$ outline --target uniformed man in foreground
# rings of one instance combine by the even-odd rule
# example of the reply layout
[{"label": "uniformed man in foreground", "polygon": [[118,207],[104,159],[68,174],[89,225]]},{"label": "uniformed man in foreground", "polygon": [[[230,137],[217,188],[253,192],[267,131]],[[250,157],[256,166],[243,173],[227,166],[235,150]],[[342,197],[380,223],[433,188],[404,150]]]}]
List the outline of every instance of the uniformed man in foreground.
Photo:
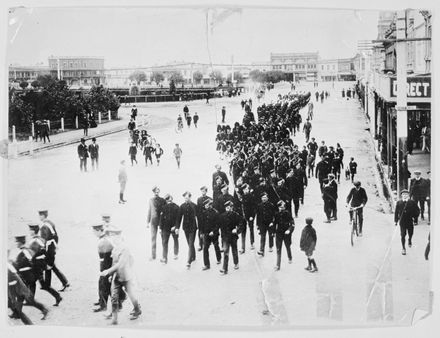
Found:
[{"label": "uniformed man in foreground", "polygon": [[409,191],[405,189],[401,191],[401,200],[398,201],[396,205],[394,219],[396,227],[399,222],[401,234],[402,255],[406,255],[406,234],[408,234],[408,245],[411,249],[412,245],[412,239],[414,228],[414,223],[416,222],[420,212],[419,208],[414,200],[409,199]]},{"label": "uniformed man in foreground", "polygon": [[194,244],[195,242],[196,233],[198,226],[198,221],[197,217],[196,204],[191,201],[192,194],[187,190],[182,196],[184,197],[185,201],[180,207],[179,225],[182,224],[182,228],[185,234],[187,240],[188,248],[188,255],[187,266],[188,270],[191,267],[191,263],[196,260],[196,253]]},{"label": "uniformed man in foreground", "polygon": [[203,250],[204,266],[201,270],[206,270],[210,269],[209,249],[212,243],[213,244],[217,260],[217,264],[221,264],[221,253],[219,245],[219,214],[213,207],[213,199],[207,199],[204,203],[204,210],[201,211],[199,225],[199,231],[201,232],[203,239]]},{"label": "uniformed man in foreground", "polygon": [[284,242],[286,249],[289,263],[292,263],[291,242],[292,244],[292,234],[294,230],[294,221],[291,214],[286,210],[286,206],[284,201],[280,200],[277,204],[278,208],[278,212],[276,213],[274,218],[275,236],[277,252],[277,261],[276,265],[275,270],[280,270],[282,245]]},{"label": "uniformed man in foreground", "polygon": [[131,313],[131,320],[135,320],[140,316],[142,312],[134,290],[133,258],[126,245],[125,244],[121,235],[122,230],[111,224],[106,231],[109,236],[109,240],[113,247],[112,254],[112,266],[108,269],[106,269],[101,272],[101,276],[104,277],[112,276],[111,292],[112,314],[108,318],[112,318],[112,325],[118,325],[118,315],[121,292],[125,291],[130,299],[134,307]]},{"label": "uniformed man in foreground", "polygon": [[257,215],[256,213],[257,221],[257,227],[259,231],[260,237],[260,250],[256,253],[261,256],[264,256],[265,250],[266,236],[269,235],[269,250],[271,253],[273,246],[273,223],[276,210],[275,206],[269,201],[267,193],[263,192],[261,195],[261,203],[257,207]]},{"label": "uniformed man in foreground", "polygon": [[234,205],[232,201],[227,201],[225,204],[225,211],[220,215],[221,219],[220,223],[221,225],[221,234],[223,242],[224,255],[223,264],[223,269],[219,271],[223,275],[228,274],[229,251],[232,250],[233,261],[234,265],[234,269],[238,269],[239,267],[238,251],[237,246],[238,236],[242,229],[243,225],[243,219],[237,212],[233,211]]},{"label": "uniformed man in foreground", "polygon": [[33,325],[33,324],[29,317],[22,312],[23,304],[23,300],[31,297],[31,293],[22,280],[18,274],[17,270],[14,267],[11,262],[7,262],[8,272],[8,306],[12,311],[10,318],[16,319],[20,318],[24,325]]},{"label": "uniformed man in foreground", "polygon": [[163,264],[167,264],[168,260],[168,245],[170,236],[174,237],[173,238],[174,246],[174,259],[178,259],[179,249],[179,243],[178,239],[179,229],[179,206],[173,202],[173,198],[170,194],[166,194],[164,198],[167,203],[162,207],[162,211],[160,215],[160,220],[159,224],[162,241],[163,253],[161,261]]}]

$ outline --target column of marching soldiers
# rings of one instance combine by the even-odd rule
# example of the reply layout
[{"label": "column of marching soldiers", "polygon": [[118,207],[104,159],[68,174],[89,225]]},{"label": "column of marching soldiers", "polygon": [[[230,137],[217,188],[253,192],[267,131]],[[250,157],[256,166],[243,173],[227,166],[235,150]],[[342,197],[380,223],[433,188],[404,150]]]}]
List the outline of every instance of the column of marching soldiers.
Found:
[{"label": "column of marching soldiers", "polygon": [[[325,145],[324,140],[319,147],[314,139],[309,141],[314,104],[309,103],[310,94],[290,94],[278,97],[277,103],[259,106],[257,110],[258,120],[257,124],[249,102],[242,106],[244,113],[242,124],[236,122],[232,130],[229,125],[218,125],[217,130],[217,151],[230,161],[229,173],[233,180],[234,192],[230,195],[228,175],[217,165],[212,177],[212,198],[207,195],[208,190],[206,186],[201,187],[201,195],[194,204],[191,200],[192,194],[188,191],[183,194],[185,201],[181,206],[175,204],[170,193],[160,198],[160,189],[156,186],[152,189],[154,196],[150,201],[147,221],[151,231],[151,261],[156,259],[157,233],[161,234],[163,251],[161,261],[165,265],[168,260],[168,242],[172,236],[174,259],[179,257],[179,232],[181,227],[188,243],[187,269],[196,259],[195,241],[198,241],[198,251],[203,251],[203,270],[210,269],[209,247],[214,246],[216,263],[220,265],[223,252],[223,265],[220,271],[223,275],[228,274],[229,254],[231,250],[234,269],[239,269],[238,241],[241,237],[240,255],[246,252],[246,237],[249,232],[250,249],[255,250],[255,226],[260,236],[257,253],[261,257],[265,256],[267,238],[270,252],[276,247],[276,270],[280,270],[282,246],[286,247],[288,262],[292,263],[291,242],[295,225],[293,217],[297,218],[300,204],[304,204],[304,189],[308,186],[307,178],[315,175],[319,180],[323,196],[331,194],[335,176],[339,182],[343,153],[339,143],[336,150]],[[58,238],[55,225],[48,218],[48,210],[39,210],[41,223],[28,224],[32,236],[27,244],[25,236],[16,236],[16,242],[20,251],[15,261],[8,263],[8,304],[12,311],[11,318],[20,318],[26,325],[33,322],[21,311],[24,302],[41,310],[45,319],[48,312],[47,308],[35,299],[36,283],[40,283],[41,289],[50,293],[55,299],[55,307],[63,300],[60,294],[50,286],[52,270],[63,284],[62,291],[69,287],[69,283],[54,263]],[[103,222],[92,225],[98,240],[98,250],[100,258],[99,300],[95,312],[106,311],[108,299],[111,295],[111,313],[107,315],[114,325],[127,294],[134,306],[130,319],[137,319],[142,312],[133,289],[132,257],[122,240],[121,229],[110,223],[110,215],[103,215]],[[308,264],[305,269],[311,272],[318,271],[313,255],[317,240],[312,218],[308,217],[301,235],[300,248],[307,256]],[[299,111],[308,104],[308,116],[303,129],[308,144],[301,152],[290,137],[300,131],[301,117]],[[331,197],[324,200],[324,209],[328,222],[336,217],[336,200]],[[322,160],[313,170],[317,151]]]}]

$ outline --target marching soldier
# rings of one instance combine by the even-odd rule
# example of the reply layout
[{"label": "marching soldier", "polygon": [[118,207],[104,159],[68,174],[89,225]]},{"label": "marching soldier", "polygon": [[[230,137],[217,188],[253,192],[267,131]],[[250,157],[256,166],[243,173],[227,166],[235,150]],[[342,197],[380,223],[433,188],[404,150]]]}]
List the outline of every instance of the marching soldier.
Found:
[{"label": "marching soldier", "polygon": [[[100,223],[92,226],[94,233],[98,239],[98,252],[100,263],[100,272],[101,272],[112,267],[112,253],[113,247],[105,231],[104,223]],[[95,312],[106,311],[107,309],[108,298],[110,297],[111,293],[111,282],[109,276],[100,276],[98,285],[99,303],[99,307],[92,310]]]},{"label": "marching soldier", "polygon": [[241,255],[245,252],[246,232],[246,228],[249,227],[249,233],[250,237],[251,249],[252,251],[254,248],[254,221],[256,213],[256,205],[255,200],[253,194],[253,190],[251,190],[248,184],[244,184],[243,187],[242,201],[241,202],[243,214],[246,222],[244,226],[241,234],[242,244],[242,249],[240,252]]},{"label": "marching soldier", "polygon": [[213,173],[212,178],[212,182],[213,190],[217,180],[217,178],[219,175],[222,179],[223,183],[226,183],[224,184],[229,185],[229,181],[227,176],[225,172],[221,171],[221,165],[217,164],[216,166],[215,164],[216,171]]},{"label": "marching soldier", "polygon": [[281,200],[277,204],[279,211],[275,214],[274,221],[275,234],[276,238],[277,257],[277,261],[276,265],[275,270],[280,270],[281,258],[282,245],[284,241],[286,247],[287,255],[290,263],[292,263],[291,243],[292,241],[291,237],[294,230],[294,222],[292,217],[290,213],[286,209],[285,202]]},{"label": "marching soldier", "polygon": [[58,243],[58,235],[54,223],[48,219],[48,210],[41,210],[38,212],[42,223],[40,227],[39,234],[45,241],[46,249],[46,255],[47,269],[45,272],[45,280],[47,287],[51,287],[51,283],[52,271],[53,271],[62,284],[62,288],[59,292],[65,291],[66,288],[70,286],[69,282],[63,273],[59,270],[55,264],[55,259],[56,251]]},{"label": "marching soldier", "polygon": [[183,195],[185,201],[180,207],[179,226],[182,222],[182,228],[185,234],[187,241],[189,250],[188,255],[187,268],[189,269],[191,267],[191,263],[196,260],[196,254],[194,245],[196,233],[198,226],[197,214],[196,209],[196,205],[191,200],[191,193],[187,191]]},{"label": "marching soldier", "polygon": [[150,260],[156,260],[156,243],[158,227],[160,222],[160,216],[163,207],[166,203],[164,199],[159,196],[160,190],[156,185],[152,189],[153,194],[154,192],[154,197],[150,199],[147,217],[147,225],[151,227],[151,249],[152,251]]},{"label": "marching soldier", "polygon": [[112,225],[105,231],[109,234],[109,240],[113,247],[112,254],[112,267],[108,269],[103,270],[100,275],[104,277],[112,276],[111,291],[112,314],[106,318],[110,319],[113,318],[112,322],[113,326],[118,324],[118,313],[120,306],[121,293],[124,289],[133,305],[134,309],[131,313],[131,320],[135,320],[140,316],[142,312],[134,290],[133,263],[133,258],[126,245],[125,245],[121,235],[121,230]]},{"label": "marching soldier", "polygon": [[216,206],[216,210],[221,214],[226,211],[225,207],[225,203],[229,201],[233,201],[233,196],[229,194],[228,190],[228,186],[227,184],[223,184],[221,188],[222,195],[218,196]]},{"label": "marching soldier", "polygon": [[[40,285],[41,289],[49,293],[54,297],[56,302],[53,306],[58,306],[62,299],[59,293],[49,285],[45,279],[45,272],[47,268],[47,257],[45,240],[38,235],[39,231],[39,224],[33,223],[28,225],[30,233],[29,247],[33,254],[32,261],[33,272]],[[36,283],[32,283],[29,288],[33,295],[35,295],[36,289]]]},{"label": "marching soldier", "polygon": [[179,231],[179,206],[173,202],[173,198],[170,194],[166,194],[164,198],[166,204],[162,207],[160,217],[160,231],[162,238],[163,255],[161,261],[163,264],[167,264],[168,258],[168,246],[170,235],[173,237],[174,247],[174,259],[178,259],[179,247],[178,235]]},{"label": "marching soldier", "polygon": [[[415,170],[414,172],[415,178],[410,180],[410,198],[415,201],[418,205],[420,209],[420,214],[421,220],[425,220],[424,219],[425,202],[428,195],[428,184],[427,180],[421,177],[421,171]],[[415,225],[419,224],[417,218],[414,224]]]},{"label": "marching soldier", "polygon": [[26,299],[27,304],[32,306],[36,308],[41,311],[43,315],[42,320],[46,319],[46,317],[49,311],[43,304],[35,300],[35,294],[31,292],[30,286],[34,286],[35,290],[36,277],[34,271],[32,262],[33,258],[33,254],[31,250],[25,245],[26,241],[26,236],[15,236],[16,242],[19,252],[13,264],[18,274],[26,287],[29,288],[30,293],[27,297],[23,295],[18,297],[18,302],[22,304],[25,299]]},{"label": "marching soldier", "polygon": [[31,293],[22,280],[19,275],[17,271],[10,261],[7,263],[8,271],[8,306],[12,311],[12,315],[10,315],[10,318],[19,318],[26,325],[33,325],[32,321],[29,318],[22,310],[23,306],[23,300],[31,298]]},{"label": "marching soldier", "polygon": [[199,225],[199,230],[202,236],[203,240],[203,252],[204,266],[202,270],[206,270],[210,269],[209,250],[210,245],[213,244],[217,260],[217,264],[221,264],[221,253],[219,245],[219,214],[213,207],[213,200],[209,198],[204,201],[203,205],[204,209],[200,212]]},{"label": "marching soldier", "polygon": [[405,189],[401,191],[401,200],[398,201],[396,205],[394,219],[396,227],[399,222],[401,234],[402,255],[406,255],[406,246],[405,248],[406,235],[408,232],[408,245],[411,249],[412,245],[412,239],[414,228],[414,224],[418,217],[420,212],[419,208],[414,200],[409,199],[409,191]]},{"label": "marching soldier", "polygon": [[225,204],[225,211],[221,215],[221,233],[224,245],[224,252],[223,269],[219,271],[223,275],[227,274],[228,272],[229,250],[231,249],[233,258],[234,266],[234,270],[239,268],[238,262],[239,263],[237,246],[238,236],[242,229],[243,224],[243,220],[241,216],[232,209],[234,205],[232,201],[227,201]]},{"label": "marching soldier", "polygon": [[[197,200],[197,216],[200,221],[201,212],[205,209],[204,204],[207,200],[212,199],[207,195],[208,187],[204,186],[200,188],[200,190],[202,194]],[[199,246],[198,251],[201,251],[203,247],[203,235],[201,234],[201,230],[199,227],[198,234],[199,242]]]},{"label": "marching soldier", "polygon": [[274,231],[273,223],[276,209],[274,205],[270,201],[269,203],[268,194],[264,192],[261,196],[261,203],[257,207],[257,211],[256,215],[257,219],[257,226],[259,230],[260,236],[260,249],[257,253],[261,256],[264,256],[265,248],[266,236],[268,233],[269,239],[269,251],[272,252],[273,244],[273,235]]}]

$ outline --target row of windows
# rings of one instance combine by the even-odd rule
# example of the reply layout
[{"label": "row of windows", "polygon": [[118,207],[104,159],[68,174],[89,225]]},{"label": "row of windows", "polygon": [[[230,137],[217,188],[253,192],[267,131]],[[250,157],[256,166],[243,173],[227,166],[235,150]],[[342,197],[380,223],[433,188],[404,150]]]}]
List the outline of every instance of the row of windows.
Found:
[{"label": "row of windows", "polygon": [[[78,61],[70,62],[64,61],[60,63],[61,68],[67,69],[68,68],[72,69],[79,68],[103,68],[103,64],[102,63],[94,62],[91,63]],[[50,63],[50,67],[55,70],[58,66],[58,62],[54,61]]]}]

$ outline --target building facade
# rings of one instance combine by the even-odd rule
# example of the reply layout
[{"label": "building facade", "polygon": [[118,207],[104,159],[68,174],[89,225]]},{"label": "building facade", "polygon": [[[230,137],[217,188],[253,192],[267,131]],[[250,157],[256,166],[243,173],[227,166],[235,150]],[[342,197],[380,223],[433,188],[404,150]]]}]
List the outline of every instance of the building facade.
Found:
[{"label": "building facade", "polygon": [[319,60],[317,65],[318,73],[318,79],[325,82],[330,81],[337,81],[338,79],[338,60],[336,59],[328,59],[326,60]]},{"label": "building facade", "polygon": [[49,75],[49,67],[41,65],[37,66],[9,66],[9,83],[25,81],[29,82],[29,83],[37,79],[38,76],[45,75]]},{"label": "building facade", "polygon": [[271,65],[271,69],[281,71],[287,74],[287,80],[292,81],[316,81],[318,78],[318,66],[319,52],[311,52],[309,53],[271,53],[270,58]]},{"label": "building facade", "polygon": [[87,87],[95,85],[103,84],[105,83],[104,64],[104,58],[96,57],[74,57],[50,56],[48,59],[50,74],[57,78],[65,80],[69,86]]}]

